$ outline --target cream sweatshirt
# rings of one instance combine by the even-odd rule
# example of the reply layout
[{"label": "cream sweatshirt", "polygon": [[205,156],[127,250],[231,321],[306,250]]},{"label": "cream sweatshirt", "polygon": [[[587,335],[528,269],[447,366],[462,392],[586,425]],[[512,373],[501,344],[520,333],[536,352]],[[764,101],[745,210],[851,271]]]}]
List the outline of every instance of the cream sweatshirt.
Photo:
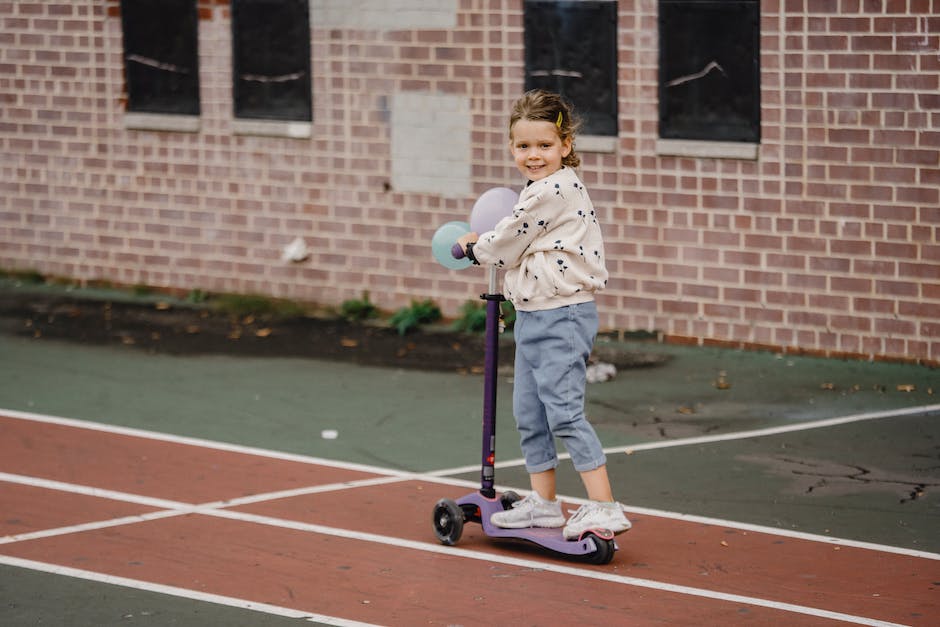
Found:
[{"label": "cream sweatshirt", "polygon": [[531,183],[522,191],[511,215],[501,220],[492,231],[481,234],[473,249],[473,255],[480,264],[496,266],[504,270],[504,294],[519,311],[545,310],[594,300],[594,293],[606,287],[608,273],[606,269],[602,236],[593,205],[585,188],[572,168],[563,167],[550,176]]}]

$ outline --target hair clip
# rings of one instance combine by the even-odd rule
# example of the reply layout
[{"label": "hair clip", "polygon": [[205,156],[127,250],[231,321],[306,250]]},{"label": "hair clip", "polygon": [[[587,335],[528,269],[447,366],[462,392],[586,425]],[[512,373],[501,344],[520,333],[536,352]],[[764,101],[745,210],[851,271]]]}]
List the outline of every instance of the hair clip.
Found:
[{"label": "hair clip", "polygon": [[558,114],[557,118],[555,122],[556,127],[560,129],[562,125],[563,121],[563,115],[561,111],[559,111]]}]

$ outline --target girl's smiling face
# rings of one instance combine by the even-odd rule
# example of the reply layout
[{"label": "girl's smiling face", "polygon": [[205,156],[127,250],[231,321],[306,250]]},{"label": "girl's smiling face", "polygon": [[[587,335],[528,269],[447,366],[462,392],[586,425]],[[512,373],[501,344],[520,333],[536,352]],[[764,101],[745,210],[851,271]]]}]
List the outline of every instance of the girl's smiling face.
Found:
[{"label": "girl's smiling face", "polygon": [[562,167],[562,160],[572,151],[572,142],[570,138],[563,140],[559,137],[558,130],[555,124],[549,121],[521,119],[512,126],[510,147],[516,166],[523,175],[532,181],[536,181],[551,175]]}]

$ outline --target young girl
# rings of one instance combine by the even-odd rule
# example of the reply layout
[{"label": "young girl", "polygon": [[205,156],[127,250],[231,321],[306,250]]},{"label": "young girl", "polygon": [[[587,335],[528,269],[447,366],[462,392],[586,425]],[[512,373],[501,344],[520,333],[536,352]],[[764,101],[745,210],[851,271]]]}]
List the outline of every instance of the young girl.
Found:
[{"label": "young girl", "polygon": [[[518,170],[529,180],[511,214],[486,234],[469,233],[457,240],[472,261],[505,269],[504,290],[518,312],[513,333],[516,341],[513,408],[533,492],[507,510],[493,514],[491,523],[503,528],[563,527],[564,538],[577,539],[590,528],[605,528],[619,534],[631,528],[620,504],[614,501],[606,469],[606,459],[596,433],[584,415],[586,366],[599,325],[593,293],[603,289],[607,281],[601,232],[590,198],[574,170],[581,162],[573,147],[577,124],[567,103],[557,94],[536,90],[525,93],[514,105],[510,119],[510,150]],[[592,501],[578,509],[567,523],[556,497],[555,468],[559,465],[554,438],[562,439]]]}]

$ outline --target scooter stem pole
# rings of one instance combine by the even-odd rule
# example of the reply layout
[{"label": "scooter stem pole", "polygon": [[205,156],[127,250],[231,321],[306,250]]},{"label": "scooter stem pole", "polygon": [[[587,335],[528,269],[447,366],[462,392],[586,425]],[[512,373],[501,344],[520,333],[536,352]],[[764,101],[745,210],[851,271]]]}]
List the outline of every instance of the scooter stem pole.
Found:
[{"label": "scooter stem pole", "polygon": [[487,498],[494,498],[495,464],[496,388],[498,373],[499,328],[500,304],[504,298],[497,290],[497,271],[495,267],[489,267],[489,286],[488,293],[481,296],[486,302],[485,351],[484,378],[483,429],[481,477],[481,486],[480,493]]}]

